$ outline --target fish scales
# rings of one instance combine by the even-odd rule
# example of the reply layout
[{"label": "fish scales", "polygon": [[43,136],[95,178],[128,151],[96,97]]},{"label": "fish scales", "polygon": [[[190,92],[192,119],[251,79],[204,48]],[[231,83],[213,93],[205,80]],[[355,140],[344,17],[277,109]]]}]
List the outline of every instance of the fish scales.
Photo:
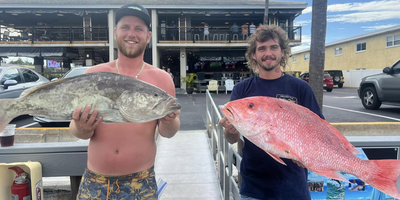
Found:
[{"label": "fish scales", "polygon": [[55,119],[63,119],[67,120],[72,119],[72,114],[77,107],[84,107],[88,105],[92,105],[92,111],[95,109],[99,110],[99,115],[103,117],[103,122],[127,122],[142,123],[162,118],[171,113],[181,109],[177,99],[171,96],[160,88],[137,79],[113,73],[105,72],[96,72],[50,82],[26,91],[18,99],[4,99],[0,100],[0,110],[2,114],[0,117],[0,132],[14,118],[18,116],[27,114]]},{"label": "fish scales", "polygon": [[365,182],[387,194],[396,198],[400,198],[400,194],[396,185],[396,183],[400,175],[400,160],[362,160],[353,154],[359,153],[341,133],[326,121],[308,109],[304,107],[288,101],[270,97],[250,97],[226,103],[222,111],[223,113],[239,132],[250,141],[270,155],[277,161],[285,165],[285,163],[279,158],[288,158],[302,163],[307,169],[330,178],[349,182],[337,172],[344,172],[349,174],[353,174]]}]

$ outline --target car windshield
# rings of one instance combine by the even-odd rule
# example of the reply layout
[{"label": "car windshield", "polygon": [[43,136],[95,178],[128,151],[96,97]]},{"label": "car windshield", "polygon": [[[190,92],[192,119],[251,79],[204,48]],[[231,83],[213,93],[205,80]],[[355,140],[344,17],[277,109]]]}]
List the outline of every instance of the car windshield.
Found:
[{"label": "car windshield", "polygon": [[330,74],[326,73],[325,75],[324,73],[324,78],[330,78],[331,77]]},{"label": "car windshield", "polygon": [[65,78],[67,78],[77,76],[82,74],[89,68],[75,68],[73,69],[67,73],[64,77]]}]

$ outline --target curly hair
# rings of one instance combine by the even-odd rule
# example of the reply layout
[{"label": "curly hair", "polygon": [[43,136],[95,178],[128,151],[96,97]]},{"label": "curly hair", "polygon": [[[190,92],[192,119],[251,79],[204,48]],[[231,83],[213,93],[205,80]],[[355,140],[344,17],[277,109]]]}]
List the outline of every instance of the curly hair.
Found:
[{"label": "curly hair", "polygon": [[245,55],[247,60],[248,60],[248,68],[251,69],[254,73],[258,74],[259,72],[257,61],[253,58],[253,54],[256,54],[257,42],[261,42],[262,43],[267,41],[271,39],[276,41],[278,42],[281,49],[284,53],[284,55],[279,63],[283,70],[285,70],[287,66],[288,58],[289,60],[290,50],[289,41],[286,33],[281,27],[274,25],[267,26],[265,25],[256,30],[249,38],[248,40],[248,44],[247,51]]}]

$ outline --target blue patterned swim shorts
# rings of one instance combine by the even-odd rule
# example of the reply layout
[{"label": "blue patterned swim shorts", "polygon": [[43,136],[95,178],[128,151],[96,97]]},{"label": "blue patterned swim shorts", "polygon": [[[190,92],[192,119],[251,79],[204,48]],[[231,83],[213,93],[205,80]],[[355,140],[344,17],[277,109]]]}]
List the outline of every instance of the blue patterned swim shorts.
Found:
[{"label": "blue patterned swim shorts", "polygon": [[155,179],[154,165],[150,169],[135,173],[127,175],[121,176],[107,176],[101,175],[86,169],[83,175],[80,185],[77,197],[77,200],[157,200],[158,193],[157,192],[157,185]]}]

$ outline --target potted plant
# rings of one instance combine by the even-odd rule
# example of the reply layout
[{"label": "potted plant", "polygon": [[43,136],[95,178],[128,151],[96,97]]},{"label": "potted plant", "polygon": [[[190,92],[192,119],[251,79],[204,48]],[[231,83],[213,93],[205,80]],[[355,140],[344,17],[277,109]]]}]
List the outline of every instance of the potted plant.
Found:
[{"label": "potted plant", "polygon": [[192,74],[188,74],[186,77],[182,77],[182,79],[181,79],[183,83],[186,83],[186,90],[187,94],[192,94],[194,89],[194,83],[197,78],[197,76],[195,74],[191,73]]}]

